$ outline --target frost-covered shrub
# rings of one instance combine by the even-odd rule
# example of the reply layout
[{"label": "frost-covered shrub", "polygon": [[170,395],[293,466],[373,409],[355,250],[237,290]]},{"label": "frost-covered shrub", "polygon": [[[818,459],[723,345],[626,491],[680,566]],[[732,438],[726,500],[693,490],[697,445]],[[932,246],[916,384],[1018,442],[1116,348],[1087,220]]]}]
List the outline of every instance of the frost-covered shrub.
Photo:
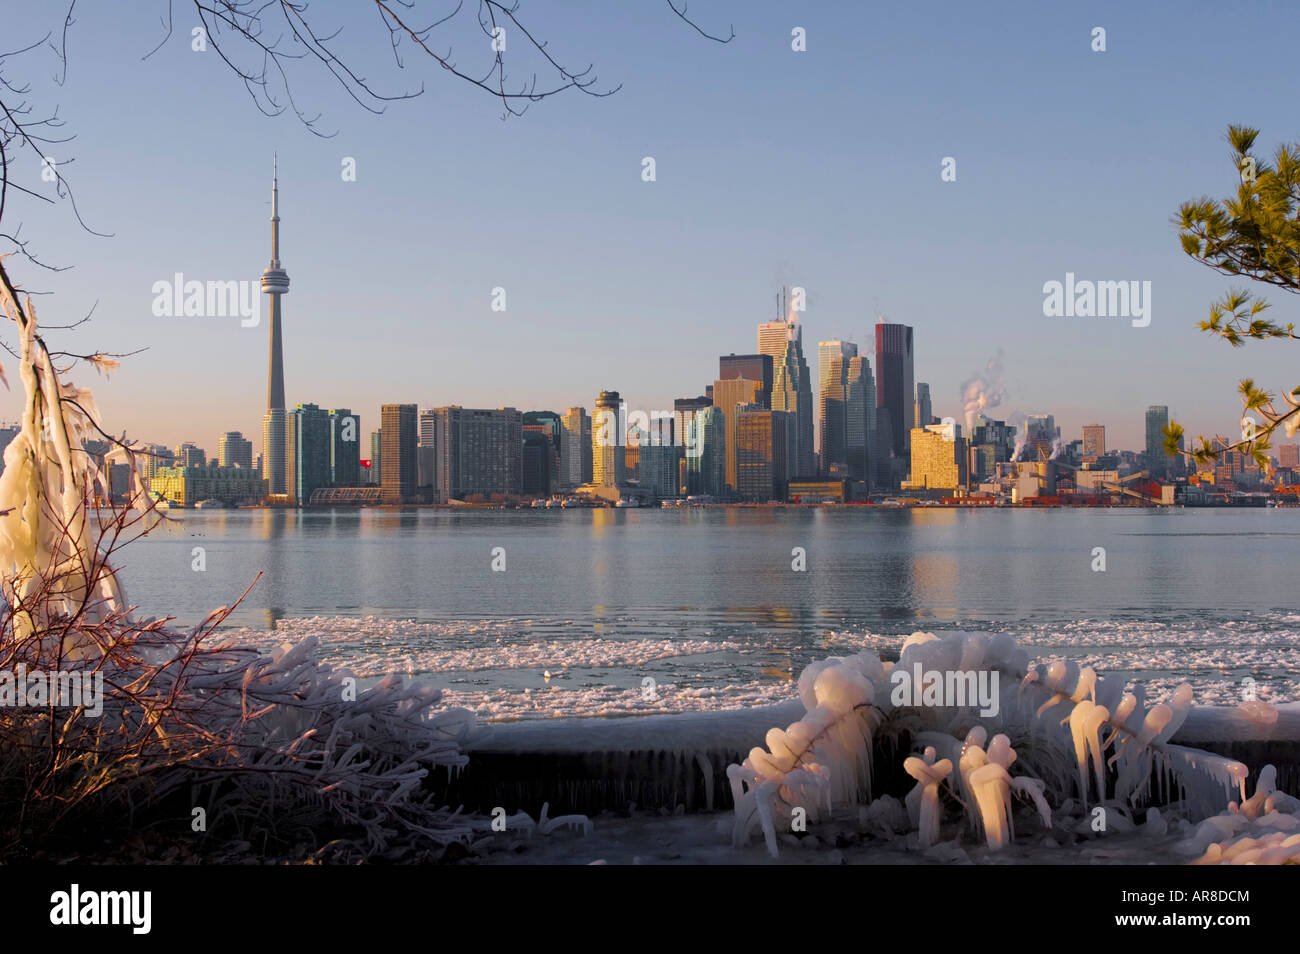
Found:
[{"label": "frost-covered shrub", "polygon": [[[192,631],[177,630],[168,620],[143,618],[129,605],[111,560],[116,549],[159,520],[134,470],[132,508],[96,505],[109,491],[84,442],[102,434],[91,394],[64,381],[39,333],[30,298],[21,305],[0,262],[0,303],[18,332],[24,404],[21,430],[6,449],[0,491],[0,673],[64,673],[103,683],[99,705],[0,706],[0,847],[8,850],[92,824],[99,836],[145,820],[174,822],[176,834],[191,834],[191,818],[203,814],[205,831],[303,838],[310,832],[341,836],[358,858],[385,848],[394,834],[414,835],[442,843],[471,837],[471,824],[430,802],[423,781],[434,766],[454,771],[467,761],[459,746],[473,729],[473,715],[462,709],[438,711],[442,691],[423,682],[390,676],[361,689],[349,673],[321,663],[313,636],[267,653],[220,642],[213,631],[231,610],[222,607]],[[100,354],[85,357],[102,368],[115,364]]]}]

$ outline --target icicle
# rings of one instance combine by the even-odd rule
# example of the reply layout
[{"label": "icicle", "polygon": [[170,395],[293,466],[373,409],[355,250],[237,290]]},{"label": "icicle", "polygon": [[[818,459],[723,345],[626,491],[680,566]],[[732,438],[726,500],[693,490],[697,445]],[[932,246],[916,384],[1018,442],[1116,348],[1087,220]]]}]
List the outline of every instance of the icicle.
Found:
[{"label": "icicle", "polygon": [[940,829],[939,785],[954,768],[949,760],[934,761],[935,750],[931,747],[926,749],[925,758],[908,757],[904,763],[904,770],[919,782],[908,798],[910,803],[913,794],[920,792],[918,811],[913,823],[918,824],[921,848],[926,848],[937,843]]}]

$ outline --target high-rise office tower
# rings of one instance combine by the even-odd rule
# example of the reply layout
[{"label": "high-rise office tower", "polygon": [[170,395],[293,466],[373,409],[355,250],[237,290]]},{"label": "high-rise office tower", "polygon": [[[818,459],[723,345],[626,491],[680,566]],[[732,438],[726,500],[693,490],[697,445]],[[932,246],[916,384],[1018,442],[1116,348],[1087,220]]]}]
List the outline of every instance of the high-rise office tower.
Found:
[{"label": "high-rise office tower", "polygon": [[287,492],[286,478],[285,399],[284,395],[281,296],[289,292],[289,279],[279,260],[278,169],[278,154],[273,159],[272,222],[272,251],[270,265],[263,273],[261,281],[262,292],[270,297],[270,318],[269,322],[270,348],[267,411],[263,419],[263,477],[268,480],[268,494],[283,494]]},{"label": "high-rise office tower", "polygon": [[414,502],[417,483],[418,411],[416,404],[386,404],[381,406],[381,499],[386,504],[397,504]]},{"label": "high-rise office tower", "polygon": [[851,342],[834,340],[820,342],[818,346],[819,386],[819,449],[822,474],[829,474],[836,468],[848,469],[848,437],[847,420],[849,385],[848,379],[849,363],[858,353],[857,345]]},{"label": "high-rise office tower", "polygon": [[916,398],[913,428],[925,428],[933,424],[930,384],[919,381],[916,385]]},{"label": "high-rise office tower", "polygon": [[218,461],[220,467],[239,467],[245,469],[251,469],[253,459],[251,442],[239,431],[232,431],[224,434],[220,439],[218,445]]},{"label": "high-rise office tower", "polygon": [[738,408],[743,405],[761,405],[762,381],[741,378],[715,381],[712,392],[714,404],[722,413],[724,418],[725,452],[725,483],[730,492],[734,493],[737,489],[737,467],[736,436],[738,432]]},{"label": "high-rise office tower", "polygon": [[592,483],[600,487],[617,487],[626,481],[626,423],[625,414],[619,391],[601,391],[597,398],[592,423],[592,454],[593,466]]},{"label": "high-rise office tower", "polygon": [[816,477],[813,424],[813,400],[811,376],[802,350],[802,328],[798,320],[761,323],[758,327],[758,349],[760,353],[773,355],[774,367],[770,408],[791,414],[790,425],[793,430],[793,441],[787,451],[790,455],[787,479]]},{"label": "high-rise office tower", "polygon": [[[548,495],[557,491],[561,480],[560,475],[563,425],[561,416],[554,411],[524,411],[521,417],[527,443],[527,433],[539,433],[545,436],[549,446],[535,445],[538,458],[534,463],[536,469],[534,476],[541,490],[524,488],[523,493],[538,492]],[[529,485],[531,480],[525,475],[522,483]]]},{"label": "high-rise office tower", "polygon": [[762,390],[758,402],[766,406],[770,406],[774,375],[775,360],[771,354],[738,355],[734,354],[720,356],[718,378],[724,380],[743,378],[762,382]]},{"label": "high-rise office tower", "polygon": [[348,409],[334,409],[329,411],[330,453],[330,484],[336,487],[357,487],[361,485],[360,418]]},{"label": "high-rise office tower", "polygon": [[784,499],[789,479],[785,464],[789,457],[785,445],[792,430],[787,422],[790,415],[786,412],[767,409],[758,404],[741,405],[737,413],[737,492],[742,500],[761,502]]},{"label": "high-rise office tower", "polygon": [[877,471],[882,487],[896,486],[899,478],[906,472],[911,430],[915,419],[913,328],[899,324],[879,323],[875,327],[876,361],[875,365],[877,422],[879,449]]},{"label": "high-rise office tower", "polygon": [[683,439],[687,477],[686,492],[691,495],[710,495],[720,499],[726,495],[726,471],[727,449],[725,416],[720,408],[711,406],[694,410],[679,409],[677,413],[690,416],[683,434]]},{"label": "high-rise office tower", "polygon": [[1153,479],[1167,479],[1171,474],[1173,459],[1164,449],[1164,428],[1169,424],[1169,411],[1167,406],[1149,406],[1146,411],[1145,420],[1147,470]]},{"label": "high-rise office tower", "polygon": [[676,420],[672,414],[663,414],[650,418],[640,446],[638,477],[640,486],[661,499],[670,499],[680,496],[681,485],[679,461],[682,457],[682,450],[676,439]]},{"label": "high-rise office tower", "polygon": [[524,440],[523,415],[516,408],[478,409],[448,406],[436,409],[438,416],[437,484],[440,502],[479,495],[485,497],[495,495],[518,496],[522,491]]},{"label": "high-rise office tower", "polygon": [[1085,460],[1094,461],[1106,454],[1105,431],[1104,425],[1093,424],[1085,425],[1082,430],[1083,438],[1083,449],[1082,453]]},{"label": "high-rise office tower", "polygon": [[592,421],[585,408],[579,406],[568,408],[562,419],[563,433],[561,440],[561,489],[570,490],[592,481]]},{"label": "high-rise office tower", "polygon": [[866,482],[869,488],[872,483],[872,468],[878,452],[877,439],[876,388],[869,357],[858,355],[849,359],[846,375],[846,397],[845,420],[847,461],[850,478]]},{"label": "high-rise office tower", "polygon": [[330,484],[330,468],[331,442],[329,413],[316,405],[311,403],[298,405],[286,414],[285,440],[286,444],[286,493],[300,505],[309,504],[313,491]]},{"label": "high-rise office tower", "polygon": [[1294,470],[1300,470],[1300,445],[1296,444],[1282,444],[1277,446],[1278,456],[1278,462],[1280,467]]}]

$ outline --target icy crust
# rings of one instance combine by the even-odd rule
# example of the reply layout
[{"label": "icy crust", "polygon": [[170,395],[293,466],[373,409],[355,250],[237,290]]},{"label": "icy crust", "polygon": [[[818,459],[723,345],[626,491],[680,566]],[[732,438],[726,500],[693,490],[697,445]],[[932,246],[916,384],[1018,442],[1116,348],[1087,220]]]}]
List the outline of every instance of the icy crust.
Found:
[{"label": "icy crust", "polygon": [[[612,639],[586,636],[537,642],[527,632],[530,620],[457,625],[452,633],[445,625],[378,618],[316,617],[280,620],[275,631],[266,632],[244,628],[221,631],[226,644],[264,645],[280,643],[287,638],[315,636],[323,649],[337,653],[359,677],[378,677],[396,668],[424,673],[476,672],[490,670],[546,668],[552,669],[637,667],[667,658],[738,650],[743,647],[737,642],[684,639]],[[483,642],[479,647],[445,646],[448,640]]]},{"label": "icy crust", "polygon": [[[870,651],[813,662],[801,675],[798,686],[804,714],[786,729],[773,728],[742,764],[727,767],[735,805],[730,834],[738,847],[761,829],[770,856],[779,855],[778,832],[805,831],[807,824],[854,805],[872,813],[872,755],[878,740],[905,727],[919,748],[902,766],[918,783],[905,804],[916,847],[928,850],[942,840],[945,822],[942,792],[958,810],[970,832],[998,852],[1015,838],[1014,798],[1027,800],[1043,829],[1093,823],[1094,831],[1135,829],[1134,813],[1145,810],[1151,835],[1165,836],[1170,822],[1153,805],[1164,805],[1177,826],[1202,823],[1181,845],[1206,863],[1244,859],[1261,864],[1300,860],[1300,801],[1276,790],[1276,769],[1263,767],[1254,797],[1246,799],[1248,766],[1209,752],[1170,743],[1185,724],[1194,704],[1191,685],[1183,684],[1161,701],[1148,701],[1143,685],[1127,692],[1125,683],[1068,660],[1034,663],[1010,635],[955,632],[940,635],[918,632],[904,639],[896,665]],[[895,673],[967,673],[997,676],[997,705],[938,697],[918,699],[895,692]],[[1244,712],[1205,721],[1207,729],[1243,721],[1276,726],[1281,720],[1276,708],[1255,700]]]},{"label": "icy crust", "polygon": [[659,682],[653,697],[648,697],[640,686],[617,686],[606,683],[593,685],[592,680],[575,688],[547,685],[510,692],[498,690],[485,697],[483,686],[472,689],[449,688],[443,691],[446,703],[472,709],[484,723],[495,723],[523,719],[567,724],[581,718],[601,717],[607,721],[612,718],[626,716],[677,715],[684,717],[726,711],[745,710],[790,700],[789,684],[785,682],[762,681],[701,687]]},{"label": "icy crust", "polygon": [[[1201,624],[1119,619],[1081,620],[1060,624],[1019,623],[1006,627],[1020,645],[1042,658],[1071,658],[1080,665],[1115,674],[1126,672],[1145,683],[1149,695],[1170,693],[1185,681],[1191,683],[1201,704],[1236,705],[1242,698],[1243,679],[1248,676],[1256,680],[1255,690],[1261,700],[1275,704],[1300,701],[1300,684],[1293,675],[1300,667],[1300,614],[1278,611],[1257,612],[1245,619],[1219,620]],[[822,644],[829,652],[897,650],[900,636],[842,630],[829,632]]]}]

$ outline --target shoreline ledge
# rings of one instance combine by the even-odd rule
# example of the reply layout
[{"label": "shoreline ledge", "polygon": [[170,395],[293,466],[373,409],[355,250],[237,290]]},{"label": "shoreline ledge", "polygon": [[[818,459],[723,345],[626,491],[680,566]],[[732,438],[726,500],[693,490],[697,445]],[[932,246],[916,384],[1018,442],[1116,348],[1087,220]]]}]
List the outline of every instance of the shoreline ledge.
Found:
[{"label": "shoreline ledge", "polygon": [[[482,737],[464,746],[470,763],[449,778],[445,770],[434,773],[429,783],[453,806],[486,813],[497,807],[536,814],[549,801],[551,816],[569,813],[596,815],[603,811],[626,812],[630,803],[639,811],[693,812],[728,810],[731,802],[726,767],[744,760],[753,746],[761,746],[769,728],[786,726],[804,716],[805,709],[797,697],[784,702],[755,708],[638,716],[540,719],[488,724]],[[1193,707],[1171,743],[1222,755],[1246,763],[1254,774],[1269,763],[1277,767],[1279,789],[1295,794],[1300,791],[1300,702],[1275,706],[1279,718],[1269,727],[1244,718],[1236,707]],[[902,795],[915,782],[902,771],[887,741],[878,746],[873,773],[878,794]]]}]

